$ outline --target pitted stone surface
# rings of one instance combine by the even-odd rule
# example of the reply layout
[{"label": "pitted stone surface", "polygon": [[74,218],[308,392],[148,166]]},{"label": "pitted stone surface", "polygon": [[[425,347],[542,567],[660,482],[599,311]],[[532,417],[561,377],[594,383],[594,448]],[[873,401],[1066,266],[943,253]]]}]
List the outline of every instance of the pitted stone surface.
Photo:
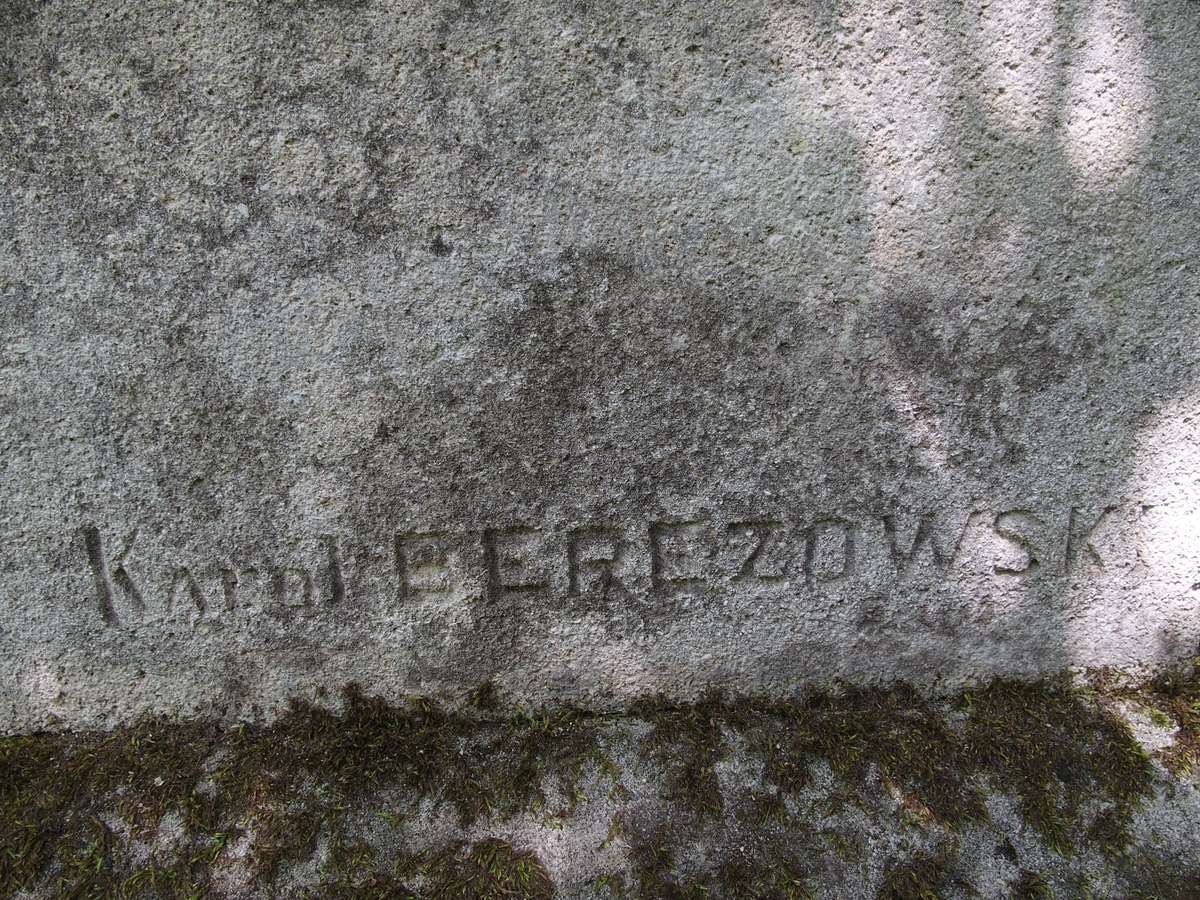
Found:
[{"label": "pitted stone surface", "polygon": [[865,685],[904,680],[936,692],[1002,674],[1032,675],[1095,665],[1150,670],[1194,654],[1200,641],[1200,274],[1200,6],[1186,0],[999,0],[989,3],[550,3],[242,2],[105,4],[19,0],[0,9],[0,380],[5,502],[0,509],[0,726],[7,730],[107,725],[150,711],[270,717],[293,695],[317,699],[354,680],[383,695],[460,694],[488,678],[524,702],[616,707],[650,693],[690,699],[708,688],[783,696],[837,679]]}]

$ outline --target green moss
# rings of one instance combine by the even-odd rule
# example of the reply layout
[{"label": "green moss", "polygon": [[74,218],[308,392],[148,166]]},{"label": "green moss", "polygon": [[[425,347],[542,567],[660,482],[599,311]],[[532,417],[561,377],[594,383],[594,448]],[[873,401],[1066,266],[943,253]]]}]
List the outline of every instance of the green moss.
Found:
[{"label": "green moss", "polygon": [[1054,900],[1055,896],[1054,892],[1042,875],[1024,869],[1013,888],[1012,900]]},{"label": "green moss", "polygon": [[350,858],[335,866],[340,876],[309,895],[314,898],[354,897],[423,900],[503,900],[510,897],[525,900],[547,900],[555,895],[553,886],[542,864],[532,853],[516,849],[502,840],[490,838],[471,844],[459,841],[437,849],[409,856],[400,862],[392,874],[369,869],[376,853],[362,842],[344,845],[337,853],[350,853]]},{"label": "green moss", "polygon": [[1162,711],[1156,708],[1148,708],[1147,713],[1152,723],[1159,728],[1167,728],[1174,727],[1174,722],[1171,717]]},{"label": "green moss", "polygon": [[676,881],[674,872],[676,864],[672,836],[666,827],[660,824],[644,832],[639,829],[620,825],[620,831],[626,838],[629,849],[629,858],[638,886],[636,896],[640,898],[660,897],[667,900],[689,896],[687,890]]},{"label": "green moss", "polygon": [[304,784],[317,781],[328,800],[323,805],[332,810],[340,801],[351,800],[386,783],[443,799],[455,806],[464,824],[473,822],[490,808],[491,800],[479,773],[459,750],[474,725],[469,719],[448,714],[428,701],[392,707],[379,698],[366,697],[354,686],[347,690],[342,714],[298,703],[270,728],[242,727],[233,732],[228,754],[212,778],[221,790],[244,798],[295,797]]},{"label": "green moss", "polygon": [[817,759],[826,760],[836,775],[858,785],[873,771],[899,788],[908,806],[928,812],[950,826],[984,817],[982,798],[964,776],[971,770],[960,740],[949,732],[941,714],[909,688],[901,687],[894,690],[852,690],[840,695],[818,694],[801,703],[769,706],[751,720],[751,742],[767,759],[766,779],[792,794],[808,784],[810,764]]},{"label": "green moss", "polygon": [[636,705],[632,713],[654,723],[644,746],[666,769],[665,797],[703,815],[716,817],[722,814],[722,794],[716,772],[716,764],[729,752],[723,729],[740,719],[743,707],[726,703],[719,694],[710,693],[695,705],[680,705],[669,703],[661,698]]},{"label": "green moss", "polygon": [[1071,838],[1087,802],[1099,799],[1111,804],[1106,825],[1094,833],[1111,850],[1119,850],[1129,842],[1126,824],[1138,805],[1153,792],[1153,769],[1147,756],[1133,738],[1126,724],[1063,684],[1032,685],[998,680],[986,689],[965,695],[960,704],[969,716],[965,733],[965,756],[995,784],[1018,797],[1024,817],[1060,854],[1073,852]]},{"label": "green moss", "polygon": [[470,704],[477,709],[489,712],[499,709],[501,701],[498,688],[493,681],[487,680],[478,685],[470,694],[468,699]]},{"label": "green moss", "polygon": [[963,773],[971,768],[960,739],[947,730],[943,716],[908,687],[889,691],[850,690],[840,695],[818,694],[798,703],[779,703],[751,700],[728,701],[712,693],[694,705],[644,704],[633,711],[655,723],[647,742],[653,754],[667,765],[668,796],[701,813],[715,816],[721,813],[722,796],[715,772],[717,762],[728,753],[727,732],[738,732],[765,762],[765,782],[793,796],[810,784],[812,763],[824,759],[839,777],[859,784],[872,770],[904,789],[914,804],[930,810],[942,821],[951,825],[983,818],[982,796],[964,784]]},{"label": "green moss", "polygon": [[513,815],[531,807],[542,809],[548,800],[542,787],[548,777],[554,779],[561,794],[568,799],[566,806],[558,815],[571,815],[582,798],[577,790],[588,764],[612,772],[611,763],[600,748],[595,718],[574,709],[519,717],[497,732],[486,751],[487,757],[506,760],[506,771],[494,790],[502,815]]},{"label": "green moss", "polygon": [[[1153,768],[1125,727],[1090,696],[1055,683],[997,682],[957,698],[955,716],[906,688],[821,694],[791,704],[708,695],[696,704],[641,703],[630,714],[649,723],[639,778],[661,778],[664,806],[643,807],[632,800],[604,743],[621,730],[614,721],[572,709],[496,718],[498,694],[486,685],[472,694],[473,712],[453,713],[421,699],[393,705],[350,688],[338,713],[299,703],[273,724],[221,730],[209,724],[150,721],[104,734],[18,736],[0,740],[0,895],[24,887],[69,896],[199,896],[235,848],[264,886],[321,849],[318,896],[521,896],[503,891],[543,889],[549,881],[535,859],[499,842],[455,843],[432,851],[382,850],[351,825],[350,813],[381,796],[392,798],[382,820],[400,827],[425,804],[449,808],[463,829],[526,814],[555,828],[574,815],[587,777],[607,779],[615,813],[605,847],[628,851],[629,884],[611,878],[604,886],[636,897],[802,897],[814,855],[841,853],[852,863],[866,851],[851,835],[815,831],[792,814],[820,761],[837,776],[839,803],[858,802],[885,787],[910,825],[954,828],[984,819],[983,789],[991,785],[1016,798],[1027,821],[1053,846],[1068,854],[1082,840],[1105,850],[1125,868],[1151,865],[1128,857],[1129,821],[1153,783]],[[1149,685],[1141,696],[1173,717],[1182,736],[1170,759],[1181,770],[1195,763],[1198,690],[1195,674]],[[938,888],[929,858],[889,868],[885,888],[894,896],[920,896]],[[723,789],[718,773],[737,745],[748,754],[741,764],[761,765],[762,777],[742,794]],[[181,823],[175,843],[148,861],[135,857],[130,840],[149,842],[169,812]]]},{"label": "green moss", "polygon": [[85,734],[67,738],[49,734],[0,739],[0,860],[0,893],[30,883],[44,872],[54,858],[60,859],[60,890],[82,896],[113,890],[111,867],[111,834],[96,816],[103,809],[114,809],[129,825],[133,834],[144,838],[153,833],[166,810],[191,808],[193,788],[217,732],[208,726],[154,721],[104,734]]},{"label": "green moss", "polygon": [[787,823],[789,816],[787,805],[782,796],[777,792],[752,791],[749,798],[753,809],[753,820],[757,826],[766,827],[773,824],[780,825]]},{"label": "green moss", "polygon": [[1173,727],[1176,731],[1171,746],[1155,753],[1170,771],[1183,777],[1195,770],[1200,763],[1200,657],[1195,657],[1186,666],[1162,673],[1148,682],[1132,687],[1122,682],[1119,673],[1106,669],[1092,670],[1089,674],[1094,687],[1105,695],[1134,703],[1146,710],[1152,722],[1160,728]]},{"label": "green moss", "polygon": [[1143,693],[1147,695],[1155,706],[1161,707],[1173,721],[1178,731],[1173,746],[1163,753],[1163,762],[1176,774],[1188,774],[1195,770],[1200,763],[1200,657],[1196,657],[1187,671],[1169,673],[1158,677],[1143,688]]},{"label": "green moss", "polygon": [[478,900],[502,900],[506,898],[521,898],[525,900],[545,900],[554,896],[554,888],[544,868],[532,853],[516,850],[506,842],[494,839],[487,839],[471,845],[461,843],[450,846],[423,860],[418,869],[422,881],[421,896],[433,900],[456,898],[474,898]]},{"label": "green moss", "polygon": [[944,857],[920,853],[915,858],[896,863],[887,868],[881,885],[877,893],[878,900],[938,900],[938,890],[945,874],[946,865]]},{"label": "green moss", "polygon": [[[1027,821],[1056,849],[1069,854],[1076,840],[1090,840],[1115,856],[1130,842],[1128,823],[1137,806],[1152,792],[1153,769],[1126,726],[1087,696],[1058,683],[1028,684],[1000,681],[962,697],[957,704],[966,721],[953,728],[943,710],[906,688],[815,695],[802,702],[785,704],[748,700],[732,702],[710,695],[696,705],[645,704],[636,711],[655,725],[647,741],[650,753],[665,769],[666,795],[672,802],[672,829],[659,831],[627,828],[642,896],[688,896],[699,887],[729,894],[735,884],[748,897],[749,873],[793,865],[785,852],[759,845],[746,864],[724,864],[712,879],[679,884],[677,864],[699,822],[733,816],[716,777],[717,763],[729,753],[729,736],[737,732],[764,764],[764,783],[777,793],[754,792],[746,799],[759,826],[788,819],[783,795],[798,796],[811,782],[811,765],[822,759],[847,786],[846,798],[861,798],[870,778],[878,778],[898,796],[903,816],[917,824],[939,823],[952,828],[986,819],[983,790],[990,784],[1016,796]],[[889,896],[933,897],[936,883],[927,858],[894,870],[885,885]],[[1093,802],[1105,803],[1104,813],[1089,823],[1083,818]]]},{"label": "green moss", "polygon": [[607,895],[616,898],[620,898],[626,896],[626,887],[624,874],[617,872],[599,876],[593,879],[591,886],[597,897]]},{"label": "green moss", "polygon": [[717,869],[715,883],[719,890],[713,892],[712,896],[733,896],[751,898],[755,900],[808,900],[812,895],[809,889],[810,872],[793,860],[767,861],[756,858],[757,854],[748,858],[734,855]]}]

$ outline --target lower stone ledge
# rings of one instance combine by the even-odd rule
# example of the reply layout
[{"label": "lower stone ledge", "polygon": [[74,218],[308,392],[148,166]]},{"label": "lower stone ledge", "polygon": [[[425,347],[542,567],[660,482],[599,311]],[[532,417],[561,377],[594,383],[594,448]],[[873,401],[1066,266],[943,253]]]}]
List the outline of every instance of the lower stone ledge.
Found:
[{"label": "lower stone ledge", "polygon": [[711,897],[1200,897],[1200,783],[1200,670],[1198,666],[1132,689],[1114,672],[1094,672],[1087,681],[1000,682],[944,700],[928,700],[909,688],[820,694],[790,703],[712,696],[686,706],[648,699],[617,716],[574,710],[512,711],[488,684],[474,692],[471,712],[447,711],[421,698],[393,707],[351,685],[338,712],[299,704],[272,725],[221,726],[211,722],[150,720],[111,732],[0,737],[0,895],[24,897]]}]

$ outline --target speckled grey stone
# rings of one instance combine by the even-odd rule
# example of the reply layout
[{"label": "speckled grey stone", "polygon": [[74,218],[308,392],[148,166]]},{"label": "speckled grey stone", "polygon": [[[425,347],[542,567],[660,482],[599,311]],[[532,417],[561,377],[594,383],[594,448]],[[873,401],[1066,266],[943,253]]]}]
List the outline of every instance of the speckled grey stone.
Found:
[{"label": "speckled grey stone", "polygon": [[614,707],[651,692],[690,698],[709,687],[784,696],[838,679],[869,685],[903,679],[935,692],[990,678],[1100,665],[1145,672],[1196,653],[1200,640],[1200,165],[1200,4],[1186,0],[1005,0],[960,2],[232,2],[9,0],[0,5],[0,404],[4,501],[0,509],[0,729],[107,725],[151,711],[269,717],[293,695],[318,699],[351,680],[389,697],[420,692],[454,698],[488,678],[518,701]]}]

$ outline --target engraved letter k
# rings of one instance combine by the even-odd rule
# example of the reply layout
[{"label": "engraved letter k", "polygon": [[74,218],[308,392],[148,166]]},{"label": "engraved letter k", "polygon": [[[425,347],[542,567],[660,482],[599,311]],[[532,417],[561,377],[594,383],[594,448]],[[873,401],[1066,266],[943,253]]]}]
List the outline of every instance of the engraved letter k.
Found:
[{"label": "engraved letter k", "polygon": [[105,557],[102,538],[98,527],[90,525],[82,529],[85,546],[94,577],[98,596],[101,616],[106,625],[115,625],[118,620],[115,602],[114,582],[124,591],[133,610],[140,616],[144,608],[142,593],[125,566],[125,561],[131,552],[138,536],[138,530],[134,529],[127,538],[121,551],[110,566]]}]

